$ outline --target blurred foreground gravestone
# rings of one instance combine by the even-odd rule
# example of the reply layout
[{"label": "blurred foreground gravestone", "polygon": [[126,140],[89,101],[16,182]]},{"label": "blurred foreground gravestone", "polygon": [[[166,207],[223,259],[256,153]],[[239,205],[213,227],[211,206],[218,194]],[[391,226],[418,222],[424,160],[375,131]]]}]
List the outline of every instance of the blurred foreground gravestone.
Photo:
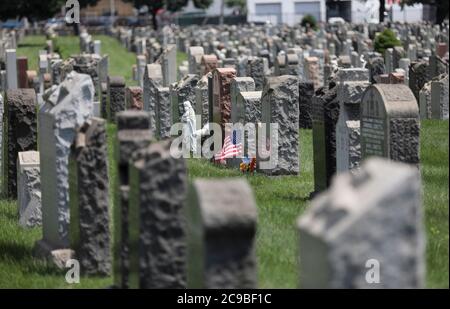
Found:
[{"label": "blurred foreground gravestone", "polygon": [[129,179],[130,190],[129,205],[130,269],[129,282],[130,288],[186,288],[186,231],[184,209],[187,187],[187,172],[184,158],[173,158],[170,153],[171,139],[157,143],[153,143],[149,146],[135,152],[131,161]]},{"label": "blurred foreground gravestone", "polygon": [[80,263],[80,272],[88,275],[109,275],[111,271],[111,257],[109,219],[109,194],[108,171],[108,157],[106,131],[106,120],[99,118],[89,118],[78,130],[71,151],[69,175],[71,228],[70,233],[71,247],[75,252],[75,257]]},{"label": "blurred foreground gravestone", "polygon": [[252,191],[248,183],[241,179],[215,180],[208,180],[196,179],[193,183],[189,191],[187,214],[188,226],[188,263],[187,284],[188,288],[257,288],[257,267],[255,249],[255,239],[257,219],[257,210]]},{"label": "blurred foreground gravestone", "polygon": [[118,175],[114,186],[115,194],[114,219],[114,285],[119,288],[129,288],[129,230],[129,221],[129,161],[135,151],[142,149],[148,146],[153,138],[150,129],[150,117],[148,112],[130,110],[121,112],[117,114],[117,137],[115,147],[116,163],[118,166]]},{"label": "blurred foreground gravestone", "polygon": [[299,218],[298,223],[300,242],[300,287],[306,288],[423,288],[425,276],[425,245],[422,212],[420,174],[417,169],[405,164],[391,162],[378,158],[366,161],[357,173],[344,173],[335,177],[329,190],[318,196],[312,202],[311,208]]}]

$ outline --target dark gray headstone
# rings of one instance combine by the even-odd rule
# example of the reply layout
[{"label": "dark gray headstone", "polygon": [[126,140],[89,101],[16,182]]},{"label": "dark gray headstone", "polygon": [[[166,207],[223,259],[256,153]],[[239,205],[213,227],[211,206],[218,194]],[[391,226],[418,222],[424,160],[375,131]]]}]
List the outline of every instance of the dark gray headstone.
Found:
[{"label": "dark gray headstone", "polygon": [[186,232],[184,206],[187,190],[187,173],[184,158],[177,159],[172,157],[170,153],[171,140],[161,142],[153,143],[148,147],[139,151],[134,154],[130,168],[129,233],[130,237],[130,288],[186,288]]},{"label": "dark gray headstone", "polygon": [[37,108],[36,95],[34,89],[19,89],[13,90],[11,89],[6,91],[6,101],[4,115],[3,141],[4,157],[3,167],[4,169],[4,191],[8,197],[17,198],[17,160],[19,152],[28,151],[37,149]]},{"label": "dark gray headstone", "polygon": [[218,180],[208,180],[196,179],[193,183],[189,191],[187,214],[188,226],[188,270],[187,274],[188,288],[257,288],[255,240],[257,217],[257,210],[250,185],[244,180],[240,179]]},{"label": "dark gray headstone", "polygon": [[118,176],[114,187],[116,193],[114,211],[114,283],[116,287],[123,288],[128,288],[129,262],[129,233],[128,226],[129,208],[128,204],[129,200],[129,161],[135,151],[142,149],[148,146],[153,138],[150,129],[150,117],[148,112],[140,111],[130,111],[121,112],[117,114],[117,136],[115,149],[116,161],[118,165]]},{"label": "dark gray headstone", "polygon": [[107,139],[106,134],[106,120],[99,118],[89,118],[77,132],[71,151],[69,175],[71,220],[71,248],[75,250],[75,255],[80,264],[81,273],[89,275],[109,275],[111,271],[111,257],[109,221],[109,196]]},{"label": "dark gray headstone", "polygon": [[125,93],[125,78],[118,76],[108,76],[107,82],[108,102],[107,112],[108,114],[108,120],[114,122],[116,119],[116,113],[126,110]]}]

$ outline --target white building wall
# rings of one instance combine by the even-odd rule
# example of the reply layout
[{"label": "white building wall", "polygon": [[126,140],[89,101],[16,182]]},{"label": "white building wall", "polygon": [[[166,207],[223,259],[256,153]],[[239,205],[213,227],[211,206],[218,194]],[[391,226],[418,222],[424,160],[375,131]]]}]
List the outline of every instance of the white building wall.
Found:
[{"label": "white building wall", "polygon": [[392,21],[395,22],[405,22],[410,23],[419,22],[423,20],[423,5],[421,4],[416,4],[412,6],[405,6],[403,11],[400,5],[395,4],[391,7]]},{"label": "white building wall", "polygon": [[351,0],[351,5],[352,23],[363,23],[374,22],[379,23],[379,11],[380,5],[379,0],[370,0],[366,1],[356,0]]},{"label": "white building wall", "polygon": [[[265,22],[267,18],[262,17],[256,15],[256,4],[281,4],[282,23],[285,23],[289,25],[293,25],[301,20],[301,16],[295,14],[295,3],[308,2],[315,2],[320,3],[320,21],[324,22],[326,19],[326,5],[325,0],[247,0],[247,10],[248,14],[247,16],[248,22]],[[270,20],[273,24],[277,23],[275,18],[270,18]]]},{"label": "white building wall", "polygon": [[[205,14],[209,16],[216,16],[220,15],[221,11],[221,1],[223,0],[213,0],[213,2],[208,9],[205,10]],[[200,9],[197,9],[194,5],[192,0],[189,0],[189,2],[187,6],[182,9],[184,10],[181,10],[185,13],[202,12],[204,11]],[[224,11],[224,15],[229,15],[233,12],[233,8],[229,8],[225,5]]]}]

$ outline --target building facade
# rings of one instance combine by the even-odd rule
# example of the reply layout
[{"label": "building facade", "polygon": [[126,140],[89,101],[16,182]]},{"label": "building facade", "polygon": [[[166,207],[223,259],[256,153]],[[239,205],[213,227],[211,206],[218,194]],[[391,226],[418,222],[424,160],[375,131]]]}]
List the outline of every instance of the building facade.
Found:
[{"label": "building facade", "polygon": [[247,18],[248,22],[265,22],[269,21],[273,24],[283,24],[293,25],[300,22],[305,15],[311,15],[315,17],[317,21],[325,22],[326,18],[326,0],[247,0]]}]

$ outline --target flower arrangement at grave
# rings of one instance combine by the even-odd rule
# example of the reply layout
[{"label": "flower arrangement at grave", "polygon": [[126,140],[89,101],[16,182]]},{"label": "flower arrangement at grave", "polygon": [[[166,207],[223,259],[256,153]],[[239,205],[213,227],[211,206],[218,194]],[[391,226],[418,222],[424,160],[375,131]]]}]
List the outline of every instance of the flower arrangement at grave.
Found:
[{"label": "flower arrangement at grave", "polygon": [[244,173],[248,173],[253,175],[256,168],[256,158],[252,158],[244,157],[241,163],[240,164],[240,170],[244,175]]}]

